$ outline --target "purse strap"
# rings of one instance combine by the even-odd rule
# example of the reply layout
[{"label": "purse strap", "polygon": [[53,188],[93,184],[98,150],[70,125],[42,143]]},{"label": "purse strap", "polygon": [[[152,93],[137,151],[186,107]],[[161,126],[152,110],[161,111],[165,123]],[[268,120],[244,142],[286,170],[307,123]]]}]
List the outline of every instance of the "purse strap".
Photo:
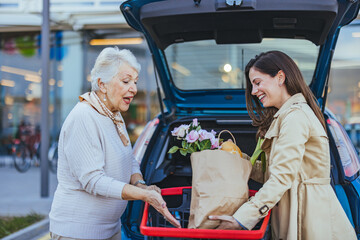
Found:
[{"label": "purse strap", "polygon": [[230,134],[233,139],[234,144],[236,145],[236,141],[235,138],[232,133],[228,130],[223,130],[218,134],[218,138],[220,139],[220,135],[224,132],[226,132]]}]

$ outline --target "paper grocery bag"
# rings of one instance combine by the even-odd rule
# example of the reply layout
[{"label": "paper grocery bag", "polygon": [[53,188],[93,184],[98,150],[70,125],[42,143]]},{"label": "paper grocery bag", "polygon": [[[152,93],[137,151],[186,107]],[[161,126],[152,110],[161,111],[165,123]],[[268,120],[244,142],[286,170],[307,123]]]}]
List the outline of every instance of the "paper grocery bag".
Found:
[{"label": "paper grocery bag", "polygon": [[248,188],[248,182],[252,167],[251,162],[239,156],[241,155],[231,153],[221,150],[205,150],[200,152],[195,152],[191,154],[192,175],[192,187],[190,213],[188,228],[192,228],[211,229],[215,228],[220,224],[220,220],[209,220],[208,215],[233,215],[242,204],[248,200],[249,193]]}]

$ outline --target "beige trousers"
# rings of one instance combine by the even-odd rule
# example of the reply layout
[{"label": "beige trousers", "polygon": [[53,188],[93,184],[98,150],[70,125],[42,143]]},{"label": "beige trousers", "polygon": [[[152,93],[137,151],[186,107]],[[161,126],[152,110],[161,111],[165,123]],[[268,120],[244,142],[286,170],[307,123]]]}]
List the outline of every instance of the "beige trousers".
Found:
[{"label": "beige trousers", "polygon": [[[51,239],[54,240],[96,240],[94,239],[79,239],[66,237],[60,236],[51,232],[50,233]],[[100,239],[103,240],[121,240],[121,231],[120,231],[114,235],[110,238],[104,239]]]}]

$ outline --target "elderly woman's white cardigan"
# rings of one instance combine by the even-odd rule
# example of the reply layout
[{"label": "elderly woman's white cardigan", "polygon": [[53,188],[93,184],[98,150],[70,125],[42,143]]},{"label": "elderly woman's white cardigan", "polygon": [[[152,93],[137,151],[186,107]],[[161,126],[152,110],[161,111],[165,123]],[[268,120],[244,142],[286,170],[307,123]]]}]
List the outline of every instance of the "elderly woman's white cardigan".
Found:
[{"label": "elderly woman's white cardigan", "polygon": [[133,157],[131,144],[124,146],[111,119],[100,114],[86,102],[81,102],[76,105],[64,122],[59,139],[58,183],[50,213],[50,231],[58,235],[75,238],[96,239],[102,239],[109,238],[120,230],[120,218],[126,207],[127,201],[121,199],[122,190],[125,184],[130,182],[131,174],[140,173],[139,166]]}]

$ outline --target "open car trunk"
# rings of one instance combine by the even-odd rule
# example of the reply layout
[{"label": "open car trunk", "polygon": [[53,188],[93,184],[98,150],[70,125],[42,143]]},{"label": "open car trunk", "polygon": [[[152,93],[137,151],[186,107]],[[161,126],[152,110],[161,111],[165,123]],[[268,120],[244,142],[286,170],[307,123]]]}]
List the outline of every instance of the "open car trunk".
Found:
[{"label": "open car trunk", "polygon": [[[156,185],[162,189],[167,188],[192,186],[192,172],[190,158],[190,154],[183,156],[178,151],[173,154],[167,153],[172,146],[181,144],[181,142],[171,135],[171,131],[182,124],[190,124],[194,118],[197,118],[202,128],[208,131],[214,130],[218,134],[223,130],[229,130],[233,135],[237,144],[243,152],[251,156],[256,146],[256,136],[257,128],[252,126],[252,122],[248,116],[241,116],[237,115],[227,116],[221,116],[217,115],[211,116],[193,116],[179,118],[165,124],[159,123],[163,127],[158,127],[155,133],[157,137],[151,139],[148,146],[141,164],[141,168],[145,179],[148,185]],[[127,210],[126,217],[122,219],[123,223],[123,227],[132,232],[132,239],[142,239],[139,227],[143,216],[144,206],[144,202],[140,201],[129,201]],[[181,200],[178,196],[165,196],[168,209],[176,208],[182,205]],[[257,190],[263,185],[250,179],[249,182],[249,189]],[[233,138],[227,132],[221,133],[221,138],[225,140]],[[184,218],[187,222],[188,215]],[[156,211],[152,213],[158,215]]]},{"label": "open car trunk", "polygon": [[[167,109],[159,115],[158,123],[151,138],[142,138],[150,141],[143,141],[146,151],[139,159],[144,177],[148,184],[154,184],[162,188],[192,186],[192,175],[190,155],[182,156],[179,152],[168,154],[170,147],[181,144],[171,134],[172,130],[182,124],[188,124],[197,117],[203,129],[219,132],[225,129],[231,131],[242,152],[251,155],[256,145],[256,128],[252,126],[246,107],[244,69],[247,62],[257,54],[271,50],[283,51],[296,61],[307,83],[313,92],[321,107],[325,105],[330,64],[335,47],[339,29],[353,20],[357,16],[360,1],[321,0],[317,1],[305,0],[273,0],[245,0],[239,1],[221,0],[127,0],[121,6],[121,10],[130,26],[136,30],[143,33],[152,54],[162,91],[158,91],[161,107],[163,103]],[[122,224],[131,234],[132,239],[143,239],[139,227],[143,211],[143,201],[130,202]],[[357,207],[353,211],[355,228],[359,226]],[[249,180],[249,188],[255,190],[262,185]],[[352,193],[348,196],[357,196],[350,207],[358,206],[358,194]],[[170,198],[167,201],[168,206],[175,206],[177,201]],[[220,137],[226,140],[230,138],[227,133]],[[231,67],[229,71],[225,70],[226,65]],[[337,151],[337,146],[332,148]]]},{"label": "open car trunk", "polygon": [[[185,156],[181,155],[179,151],[173,154],[168,153],[168,150],[175,145],[180,146],[181,142],[171,135],[171,131],[176,127],[178,127],[182,124],[189,124],[193,118],[186,117],[177,120],[169,124],[164,141],[156,143],[163,145],[162,149],[163,149],[159,156],[152,155],[149,159],[158,159],[154,162],[145,167],[149,170],[150,165],[155,165],[151,172],[147,171],[147,175],[151,176],[150,179],[150,183],[158,185],[161,188],[184,186],[191,186],[191,177],[192,175],[190,159],[190,153]],[[206,116],[208,117],[196,117],[200,123],[202,128],[208,131],[214,130],[218,134],[223,130],[229,130],[233,135],[238,146],[240,147],[241,151],[251,156],[256,146],[256,134],[257,128],[251,125],[252,121],[248,118],[241,118],[233,116],[226,117],[226,116],[218,117]],[[228,139],[232,139],[232,137],[229,133],[225,132],[221,134],[221,138],[225,141]]]}]

